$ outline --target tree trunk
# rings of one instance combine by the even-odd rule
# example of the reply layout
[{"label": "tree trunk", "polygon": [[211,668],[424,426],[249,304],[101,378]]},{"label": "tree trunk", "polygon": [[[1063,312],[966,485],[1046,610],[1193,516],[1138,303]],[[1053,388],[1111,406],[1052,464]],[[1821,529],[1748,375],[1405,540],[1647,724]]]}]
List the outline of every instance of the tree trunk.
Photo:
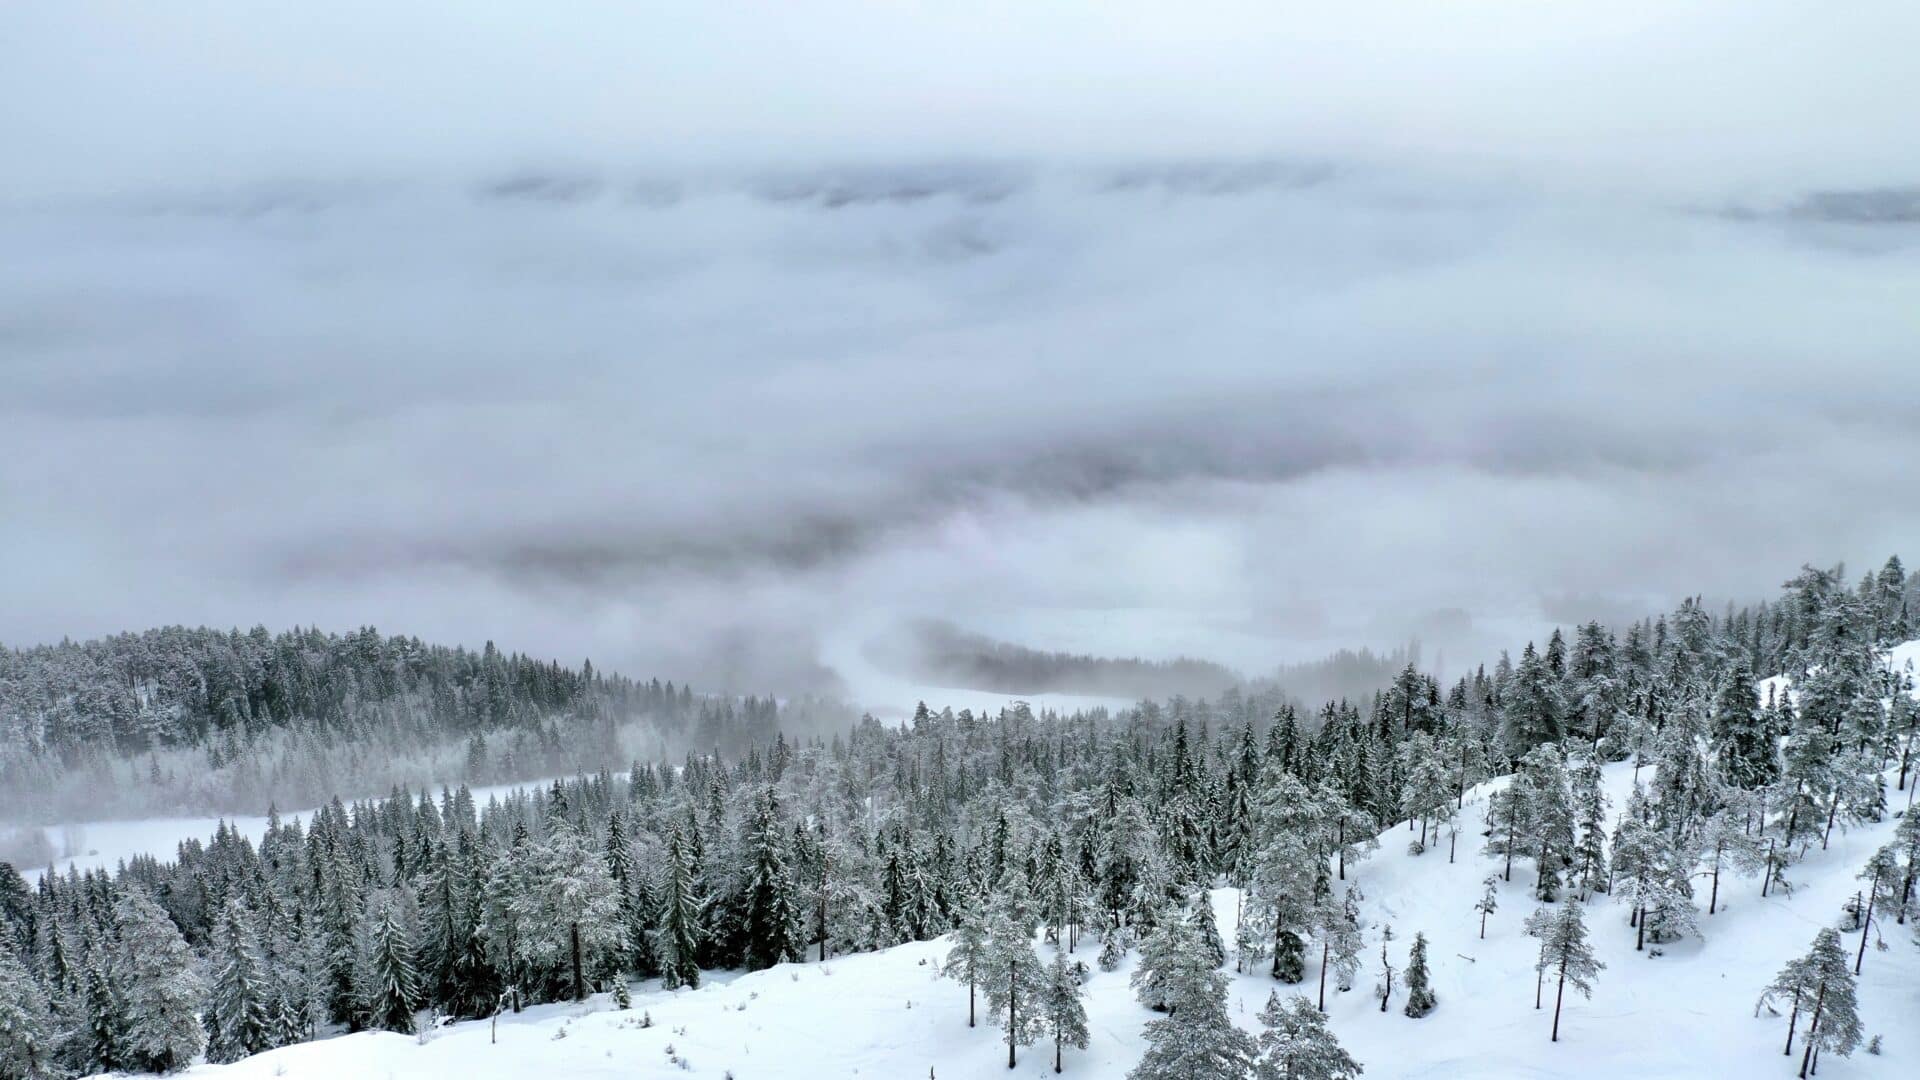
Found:
[{"label": "tree trunk", "polygon": [[1536,1010],[1542,1009],[1543,1003],[1544,968],[1536,968]]},{"label": "tree trunk", "polygon": [[1057,1074],[1062,1071],[1062,1050],[1060,1041],[1056,1038],[1056,1057],[1053,1071]]},{"label": "tree trunk", "polygon": [[1318,1008],[1324,1015],[1326,1011],[1325,1004],[1325,996],[1326,976],[1330,951],[1330,943],[1323,941],[1323,954],[1322,965],[1319,980],[1319,995]]},{"label": "tree trunk", "polygon": [[584,981],[579,925],[577,921],[570,924],[571,965],[575,992],[575,1001],[585,1001],[586,993]]},{"label": "tree trunk", "polygon": [[1644,906],[1636,906],[1636,913],[1638,919],[1636,951],[1643,951],[1646,932],[1646,914]]},{"label": "tree trunk", "polygon": [[1556,1006],[1552,1029],[1552,1035],[1550,1041],[1557,1042],[1558,1030],[1562,1008],[1565,980],[1564,963],[1556,994]]},{"label": "tree trunk", "polygon": [[976,1026],[976,1013],[975,1009],[976,993],[975,981],[970,974],[969,981],[969,1027],[972,1028]]},{"label": "tree trunk", "polygon": [[1858,953],[1854,973],[1857,977],[1861,972],[1867,943],[1872,933],[1871,929],[1874,904],[1876,897],[1880,872],[1878,866],[1868,890],[1862,927],[1862,939]]},{"label": "tree trunk", "polygon": [[1517,823],[1510,822],[1509,839],[1505,853],[1505,867],[1503,876],[1505,881],[1511,882],[1511,868],[1513,851],[1517,843]]},{"label": "tree trunk", "polygon": [[1802,1065],[1799,1076],[1804,1080],[1809,1074],[1818,1027],[1823,1007],[1825,985],[1823,981],[1820,988],[1815,1007],[1808,1028]]},{"label": "tree trunk", "polygon": [[1785,1047],[1783,1051],[1783,1056],[1790,1056],[1797,1025],[1798,1016],[1800,1009],[1799,993],[1796,991],[1793,1008],[1790,1017],[1789,1031]]},{"label": "tree trunk", "polygon": [[1485,927],[1488,914],[1487,910],[1482,908],[1482,917],[1480,925],[1480,938],[1484,941],[1485,933]]},{"label": "tree trunk", "polygon": [[1769,845],[1763,873],[1763,880],[1762,899],[1767,897],[1771,881],[1774,875],[1774,862],[1773,858],[1776,842],[1774,838],[1769,838]]},{"label": "tree trunk", "polygon": [[1008,1068],[1012,1071],[1016,1066],[1016,1045],[1017,981],[1010,977],[1009,985],[1007,1038],[1008,1046]]},{"label": "tree trunk", "polygon": [[1457,781],[1457,796],[1456,809],[1464,809],[1464,783],[1466,763],[1466,756],[1467,744],[1463,736],[1461,744],[1460,766]]},{"label": "tree trunk", "polygon": [[1709,915],[1716,914],[1717,894],[1720,875],[1720,864],[1721,858],[1718,849],[1716,850],[1711,879]]}]

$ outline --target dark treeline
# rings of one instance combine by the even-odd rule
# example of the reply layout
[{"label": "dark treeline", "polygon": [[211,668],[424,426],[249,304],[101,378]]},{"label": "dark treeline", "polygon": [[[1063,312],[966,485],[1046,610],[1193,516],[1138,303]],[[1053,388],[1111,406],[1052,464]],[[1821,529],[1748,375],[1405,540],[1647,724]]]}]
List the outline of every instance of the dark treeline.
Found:
[{"label": "dark treeline", "polygon": [[938,685],[985,690],[1015,695],[1061,693],[1143,699],[1179,696],[1215,697],[1241,682],[1239,674],[1217,663],[1189,658],[1158,661],[1042,651],[964,631],[948,623],[930,620],[914,624],[906,646],[908,665],[917,677]]},{"label": "dark treeline", "polygon": [[[275,821],[259,844],[228,829],[109,872],[44,874],[36,886],[0,865],[0,1009],[13,1019],[17,1075],[180,1067],[202,1051],[221,1061],[343,1028],[413,1029],[423,1009],[468,1018],[607,989],[624,1002],[630,976],[695,986],[709,968],[756,968],[956,933],[954,975],[979,982],[1013,1053],[1048,1025],[1071,1045],[1084,1045],[1060,963],[1049,982],[1032,948],[1036,932],[1068,952],[1095,941],[1103,968],[1139,949],[1135,986],[1168,1017],[1153,1022],[1139,1077],[1180,1077],[1190,1055],[1250,1056],[1220,1004],[1227,953],[1197,892],[1224,882],[1243,888],[1245,909],[1231,955],[1291,985],[1319,972],[1319,995],[1351,988],[1367,938],[1347,882],[1384,829],[1405,826],[1411,853],[1454,847],[1467,787],[1512,772],[1472,830],[1541,909],[1542,967],[1579,991],[1592,987],[1581,912],[1594,897],[1617,897],[1644,943],[1699,932],[1698,907],[1711,869],[1710,914],[1725,877],[1759,876],[1762,889],[1789,888],[1793,862],[1836,830],[1886,817],[1886,768],[1906,787],[1916,719],[1883,650],[1909,634],[1906,574],[1896,562],[1854,586],[1832,571],[1805,570],[1779,601],[1715,615],[1691,599],[1670,615],[1613,631],[1592,623],[1444,686],[1410,665],[1371,699],[1268,712],[1244,694],[1061,716],[1014,706],[992,717],[923,708],[898,728],[866,719],[830,739],[767,736],[742,752],[703,752],[596,771],[537,793],[477,805],[465,786],[327,806],[309,822]],[[1410,1018],[1431,1009],[1421,937],[1398,983],[1381,933],[1382,1009],[1405,990]],[[1883,904],[1911,907],[1917,844],[1887,853],[1873,885]],[[1604,761],[1636,765],[1634,800],[1611,837],[1597,775]],[[1313,1032],[1312,1004],[1274,1000],[1268,1027]],[[1756,693],[1759,678],[1793,676],[1796,700]]]},{"label": "dark treeline", "polygon": [[94,641],[0,651],[0,816],[24,820],[71,814],[92,818],[190,812],[263,812],[268,804],[317,805],[336,793],[365,794],[452,777],[483,784],[552,776],[671,747],[736,752],[768,742],[781,722],[792,732],[843,728],[849,713],[830,705],[801,701],[781,714],[771,698],[721,699],[657,680],[647,682],[498,651],[431,646],[406,636],[384,636],[370,628],[343,635],[304,629],[278,634],[173,627]]}]

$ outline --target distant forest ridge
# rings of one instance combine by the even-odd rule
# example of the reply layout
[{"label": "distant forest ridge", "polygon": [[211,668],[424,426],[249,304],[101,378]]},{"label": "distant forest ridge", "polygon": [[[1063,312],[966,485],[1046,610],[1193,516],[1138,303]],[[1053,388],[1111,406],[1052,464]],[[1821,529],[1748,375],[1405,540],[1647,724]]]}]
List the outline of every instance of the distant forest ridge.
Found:
[{"label": "distant forest ridge", "polygon": [[942,620],[922,620],[909,624],[906,647],[887,651],[888,659],[903,666],[916,679],[946,686],[1014,695],[1071,694],[1142,700],[1176,697],[1217,698],[1234,687],[1276,689],[1295,700],[1308,702],[1363,697],[1385,688],[1406,665],[1420,660],[1417,642],[1380,654],[1368,649],[1342,650],[1321,660],[1280,666],[1272,675],[1254,681],[1218,662],[1190,657],[1157,660],[1041,650],[968,631]]},{"label": "distant forest ridge", "polygon": [[[365,793],[459,781],[480,785],[597,771],[611,764],[692,754],[743,754],[783,736],[792,744],[840,737],[862,718],[838,700],[700,695],[683,684],[630,678],[517,654],[434,645],[365,628],[345,634],[168,627],[96,640],[0,650],[0,823],[241,812],[315,805],[336,793]],[[1282,705],[1348,701],[1361,710],[1416,680],[1416,650],[1344,652],[1246,683],[1224,666],[1200,660],[1148,661],[1041,652],[930,623],[910,658],[930,681],[1019,695],[1053,690],[1141,701],[1117,720],[1164,700],[1199,723],[1240,723],[1271,718]],[[1920,628],[1920,581],[1895,558],[1851,584],[1843,568],[1802,570],[1780,599],[1712,613],[1695,597],[1672,614],[1610,629],[1589,621],[1570,640],[1556,629],[1540,654],[1555,672],[1579,667],[1578,655],[1618,636],[1621,648],[1658,653],[1669,635],[1710,636],[1739,648],[1755,672],[1782,672],[1816,621],[1811,596],[1846,598],[1875,641],[1901,641]],[[1513,663],[1504,653],[1470,678],[1504,681]]]}]

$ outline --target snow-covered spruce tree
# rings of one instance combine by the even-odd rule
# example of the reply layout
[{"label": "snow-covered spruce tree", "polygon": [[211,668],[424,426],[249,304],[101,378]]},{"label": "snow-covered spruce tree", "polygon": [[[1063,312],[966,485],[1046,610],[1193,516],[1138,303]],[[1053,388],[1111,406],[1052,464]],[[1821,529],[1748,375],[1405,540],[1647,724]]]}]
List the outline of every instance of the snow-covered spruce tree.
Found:
[{"label": "snow-covered spruce tree", "polygon": [[1441,747],[1432,736],[1424,732],[1417,732],[1402,741],[1400,751],[1403,761],[1401,815],[1411,822],[1419,822],[1419,836],[1409,850],[1417,854],[1423,852],[1438,838],[1437,829],[1432,828],[1434,819],[1442,814],[1442,807],[1453,802],[1453,792],[1449,787],[1447,763],[1441,755]]},{"label": "snow-covered spruce tree", "polygon": [[364,1022],[368,1027],[408,1034],[415,1032],[415,1015],[424,1002],[414,947],[401,915],[399,900],[389,896],[380,898],[374,904],[364,946],[363,976],[360,994]]},{"label": "snow-covered spruce tree", "polygon": [[[986,913],[976,908],[962,913],[961,919],[953,934],[954,944],[947,957],[944,972],[947,977],[967,984],[969,998],[968,1027],[976,1027],[976,1004],[979,979],[985,970],[988,945]],[[1105,953],[1103,948],[1103,966]]]},{"label": "snow-covered spruce tree", "polygon": [[1251,1068],[1256,1049],[1252,1038],[1233,1023],[1225,1008],[1227,977],[1207,961],[1190,933],[1178,937],[1186,946],[1183,957],[1179,957],[1165,969],[1161,990],[1168,1005],[1169,1015],[1149,1021],[1144,1030],[1148,1047],[1141,1060],[1128,1075],[1130,1080],[1244,1080]]},{"label": "snow-covered spruce tree", "polygon": [[1559,742],[1564,736],[1563,722],[1565,707],[1561,695],[1560,682],[1530,641],[1506,688],[1504,707],[1504,737],[1509,755],[1519,756],[1541,744]]},{"label": "snow-covered spruce tree", "polygon": [[196,972],[192,954],[174,923],[137,885],[125,885],[113,909],[116,944],[114,966],[121,987],[124,1024],[119,1042],[123,1066],[143,1071],[165,1073],[186,1067],[204,1048],[204,1035],[197,1013],[205,997],[205,985]]},{"label": "snow-covered spruce tree", "polygon": [[1778,737],[1761,706],[1756,679],[1749,661],[1742,654],[1723,676],[1714,704],[1712,726],[1714,757],[1719,773],[1732,787],[1751,792],[1771,785],[1780,775]]},{"label": "snow-covered spruce tree", "polygon": [[1473,909],[1480,914],[1480,937],[1484,940],[1487,917],[1498,909],[1498,875],[1489,875],[1483,882],[1483,893]]},{"label": "snow-covered spruce tree", "polygon": [[1610,875],[1606,843],[1606,829],[1608,802],[1602,784],[1603,777],[1599,746],[1597,742],[1582,761],[1570,770],[1569,779],[1578,836],[1572,859],[1580,896],[1584,900],[1595,892],[1606,892]]},{"label": "snow-covered spruce tree", "polygon": [[660,921],[655,931],[654,950],[660,961],[664,986],[669,989],[681,987],[694,988],[699,987],[700,973],[696,958],[700,939],[700,909],[703,902],[697,893],[691,854],[681,831],[676,827],[669,833],[665,864],[661,871],[660,894]]},{"label": "snow-covered spruce tree", "polygon": [[1301,995],[1291,995],[1283,1002],[1275,991],[1271,993],[1259,1016],[1263,1029],[1257,1038],[1258,1057],[1254,1064],[1253,1076],[1258,1080],[1353,1080],[1365,1070],[1340,1044],[1328,1025],[1322,1011]]},{"label": "snow-covered spruce tree", "polygon": [[1304,979],[1305,935],[1311,928],[1316,881],[1324,867],[1322,847],[1326,823],[1320,807],[1307,788],[1292,776],[1283,774],[1269,786],[1262,799],[1258,835],[1260,842],[1254,875],[1255,902],[1264,908],[1263,917],[1271,923],[1274,933],[1271,975],[1281,982],[1298,983]]},{"label": "snow-covered spruce tree", "polygon": [[743,838],[744,857],[748,860],[748,876],[740,891],[742,912],[741,927],[748,970],[757,970],[800,957],[800,905],[797,891],[788,868],[785,824],[781,821],[774,789],[769,785],[758,795]]},{"label": "snow-covered spruce tree", "polygon": [[66,1041],[68,1051],[65,1056],[80,1068],[92,1071],[110,1071],[120,1068],[125,1057],[124,1046],[127,1034],[125,1009],[117,989],[95,957],[87,962],[83,979],[84,1009],[84,1031],[71,1034]]},{"label": "snow-covered spruce tree", "polygon": [[14,957],[11,943],[0,941],[0,1076],[12,1080],[51,1080],[60,1074],[55,1065],[53,1020],[45,993],[27,969]]},{"label": "snow-covered spruce tree", "polygon": [[1329,973],[1336,974],[1337,987],[1342,993],[1350,990],[1359,965],[1359,955],[1364,946],[1358,902],[1362,895],[1356,882],[1351,884],[1339,896],[1329,891],[1323,894],[1316,905],[1315,921],[1322,940],[1321,962],[1318,983],[1318,1008],[1325,1010],[1326,990]]},{"label": "snow-covered spruce tree", "polygon": [[1097,957],[1097,963],[1101,970],[1110,972],[1118,969],[1131,947],[1131,931],[1123,925],[1110,924],[1103,929],[1101,937],[1101,948]]},{"label": "snow-covered spruce tree", "polygon": [[1427,964],[1427,941],[1423,932],[1417,932],[1411,948],[1405,979],[1408,996],[1404,1011],[1409,1018],[1420,1018],[1430,1014],[1437,1004],[1437,996],[1431,988],[1430,975]]},{"label": "snow-covered spruce tree", "polygon": [[1018,1047],[1032,1044],[1041,1033],[1043,1001],[1047,984],[1045,970],[1033,946],[1033,926],[1030,899],[1017,894],[1025,886],[1012,874],[996,898],[989,918],[987,942],[978,976],[990,1009],[1001,1022],[1008,1051],[1008,1068],[1016,1067]]},{"label": "snow-covered spruce tree", "polygon": [[1206,964],[1212,959],[1190,922],[1181,917],[1164,918],[1141,942],[1138,961],[1129,979],[1140,1003],[1157,1012],[1169,1011],[1173,1003],[1168,987],[1174,973],[1183,966],[1198,961]]},{"label": "snow-covered spruce tree", "polygon": [[1052,963],[1048,966],[1045,989],[1041,1005],[1041,1016],[1048,1036],[1056,1043],[1054,1072],[1062,1072],[1062,1047],[1070,1045],[1081,1050],[1087,1047],[1089,1039],[1085,1009],[1081,999],[1083,991],[1079,977],[1064,951],[1056,950]]},{"label": "snow-covered spruce tree", "polygon": [[210,999],[203,1018],[207,1028],[207,1060],[218,1063],[231,1062],[276,1046],[273,988],[245,912],[237,900],[230,900],[223,914],[214,944],[214,980]]},{"label": "snow-covered spruce tree", "polygon": [[1226,952],[1209,894],[1204,890],[1194,894],[1190,901],[1188,916],[1200,946],[1216,967],[1223,967],[1226,961]]},{"label": "snow-covered spruce tree", "polygon": [[1487,840],[1481,854],[1503,859],[1502,880],[1511,881],[1513,857],[1524,852],[1524,837],[1531,829],[1532,813],[1525,777],[1516,773],[1505,786],[1493,792],[1488,798],[1485,814]]},{"label": "snow-covered spruce tree", "polygon": [[1588,940],[1581,907],[1575,899],[1568,897],[1541,928],[1540,966],[1558,983],[1551,1041],[1557,1041],[1565,989],[1569,984],[1591,999],[1593,981],[1605,966],[1594,955]]},{"label": "snow-covered spruce tree", "polygon": [[1545,743],[1528,752],[1519,763],[1520,774],[1515,781],[1518,786],[1523,776],[1527,813],[1524,827],[1525,841],[1536,864],[1535,896],[1544,902],[1558,899],[1562,871],[1573,863],[1577,843],[1574,800],[1569,785],[1565,759],[1556,743]]}]

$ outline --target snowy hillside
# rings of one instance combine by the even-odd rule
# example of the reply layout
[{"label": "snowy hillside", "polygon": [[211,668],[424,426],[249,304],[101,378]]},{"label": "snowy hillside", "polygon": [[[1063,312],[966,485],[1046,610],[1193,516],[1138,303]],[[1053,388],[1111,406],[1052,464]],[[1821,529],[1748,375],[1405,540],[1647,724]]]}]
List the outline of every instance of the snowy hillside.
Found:
[{"label": "snowy hillside", "polygon": [[[1553,988],[1536,1012],[1532,966],[1538,943],[1520,930],[1534,904],[1519,862],[1481,941],[1474,904],[1500,860],[1480,857],[1478,820],[1491,784],[1470,793],[1456,863],[1449,864],[1444,845],[1410,857],[1404,829],[1382,836],[1380,850],[1349,876],[1364,889],[1369,948],[1354,991],[1328,994],[1333,1029],[1372,1077],[1700,1076],[1703,1060],[1720,1076],[1792,1076],[1799,1061],[1782,1058],[1786,1019],[1753,1014],[1758,992],[1783,964],[1804,952],[1819,927],[1835,925],[1869,854],[1892,835],[1894,820],[1842,834],[1794,867],[1795,892],[1761,899],[1757,879],[1724,880],[1717,914],[1700,917],[1704,938],[1637,953],[1626,905],[1595,897],[1586,917],[1603,970],[1591,1002],[1569,993],[1559,1043],[1548,1042]],[[373,1031],[275,1050],[229,1066],[199,1066],[190,1075],[223,1079],[458,1076],[466,1080],[667,1076],[758,1078],[950,1078],[1007,1075],[1004,1046],[988,1019],[968,1030],[966,987],[937,976],[948,947],[944,939],[818,963],[790,964],[677,993],[641,986],[625,1013],[600,994],[584,1006],[548,1005],[501,1018],[496,1039],[485,1022],[460,1023],[420,1039]],[[1884,952],[1869,944],[1859,993],[1864,1032],[1885,1036],[1885,1055],[1823,1059],[1822,1077],[1907,1076],[1920,1058],[1920,957],[1906,928],[1888,925]],[[1086,991],[1091,1048],[1066,1052],[1066,1074],[1121,1078],[1143,1053],[1142,1026],[1153,1014],[1137,1004],[1128,984],[1129,966],[1093,974]],[[1427,934],[1439,1009],[1421,1021],[1380,1009],[1372,989],[1382,922],[1394,926],[1393,963],[1402,968],[1415,931]],[[1299,988],[1284,988],[1263,974],[1237,975],[1229,992],[1228,1011],[1250,1031],[1270,989],[1315,991],[1317,951]],[[1621,763],[1606,769],[1606,787],[1616,819],[1632,785],[1633,768]],[[1015,1075],[1050,1075],[1053,1047],[1044,1043],[1023,1049]],[[1237,898],[1226,888],[1213,894],[1222,934],[1231,942]],[[1094,948],[1083,941],[1079,955],[1092,966]],[[1860,937],[1846,934],[1850,959]]]}]

